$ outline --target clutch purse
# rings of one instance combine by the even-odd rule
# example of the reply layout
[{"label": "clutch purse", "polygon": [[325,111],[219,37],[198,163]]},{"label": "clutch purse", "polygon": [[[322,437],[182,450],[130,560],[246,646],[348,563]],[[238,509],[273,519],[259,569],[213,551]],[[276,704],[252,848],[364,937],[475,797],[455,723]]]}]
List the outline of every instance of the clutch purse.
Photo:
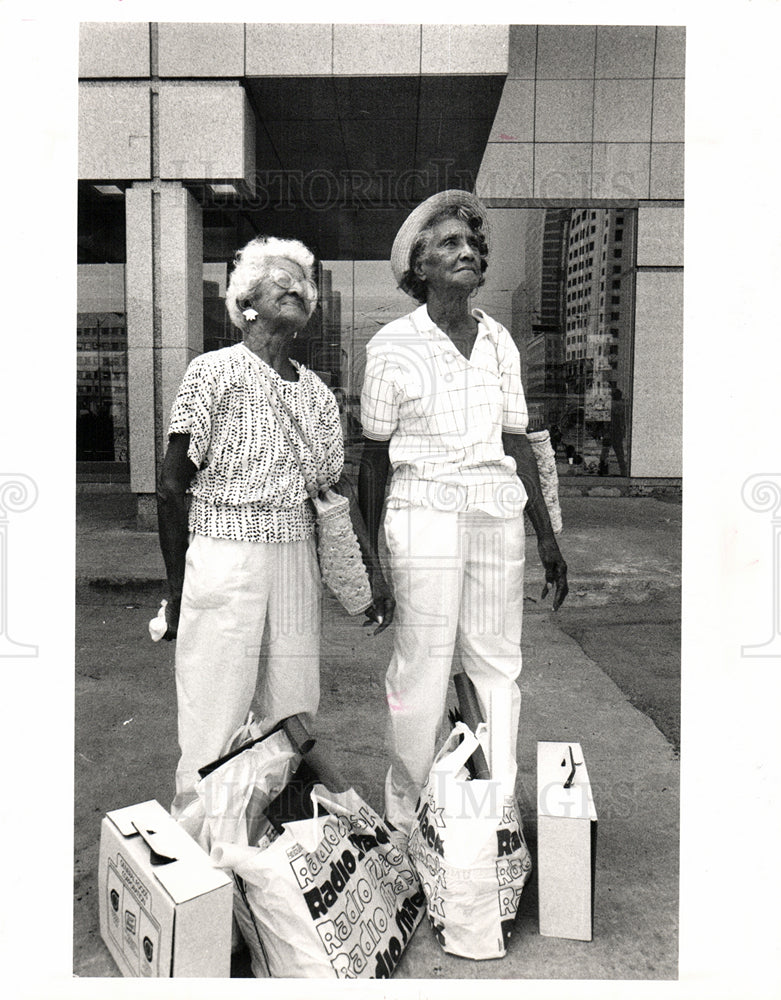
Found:
[{"label": "clutch purse", "polygon": [[[554,451],[550,441],[550,432],[546,429],[538,431],[528,432],[527,437],[531,445],[537,464],[543,498],[547,508],[554,533],[559,534],[563,529],[562,515],[559,501],[558,476]],[[528,516],[526,520],[527,534],[533,531],[530,527]]]},{"label": "clutch purse", "polygon": [[356,536],[352,526],[349,510],[349,499],[330,488],[311,497],[315,512],[318,557],[322,578],[327,587],[350,615],[356,615],[366,610],[372,603],[371,589]]}]

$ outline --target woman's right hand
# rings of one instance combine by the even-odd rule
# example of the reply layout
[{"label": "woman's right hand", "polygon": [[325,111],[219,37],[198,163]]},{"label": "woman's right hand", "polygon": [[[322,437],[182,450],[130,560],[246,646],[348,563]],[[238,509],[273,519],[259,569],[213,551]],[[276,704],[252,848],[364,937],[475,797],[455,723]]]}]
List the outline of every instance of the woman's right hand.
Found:
[{"label": "woman's right hand", "polygon": [[181,598],[169,599],[165,609],[165,617],[167,626],[167,630],[163,637],[167,641],[171,641],[177,637],[181,603]]},{"label": "woman's right hand", "polygon": [[368,625],[374,623],[378,626],[371,634],[375,636],[386,629],[393,621],[395,609],[395,600],[382,571],[378,566],[371,575],[370,581],[372,596],[372,603],[365,613],[367,620],[364,624]]}]

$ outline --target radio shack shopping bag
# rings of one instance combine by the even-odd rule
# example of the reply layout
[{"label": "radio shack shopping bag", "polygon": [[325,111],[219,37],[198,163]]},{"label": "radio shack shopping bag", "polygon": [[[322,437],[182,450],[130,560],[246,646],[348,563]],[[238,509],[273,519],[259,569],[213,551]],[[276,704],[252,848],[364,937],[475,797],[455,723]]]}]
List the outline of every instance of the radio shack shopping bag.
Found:
[{"label": "radio shack shopping bag", "polygon": [[[312,794],[316,817],[286,824],[281,834],[267,846],[255,848],[219,843],[212,850],[212,862],[219,867],[230,869],[241,880],[257,934],[255,942],[248,938],[254,974],[264,976],[266,964],[271,976],[295,978],[389,978],[423,914],[425,898],[408,856],[392,845],[386,825],[353,789],[334,794],[317,784]],[[318,816],[318,804],[329,812]]]},{"label": "radio shack shopping bag", "polygon": [[522,891],[531,869],[531,859],[523,837],[512,781],[468,779],[466,762],[481,744],[466,724],[457,722],[434,762],[418,803],[417,816],[409,842],[409,854],[422,883],[427,902],[427,913],[443,951],[463,957],[482,960],[503,957],[512,931]]}]

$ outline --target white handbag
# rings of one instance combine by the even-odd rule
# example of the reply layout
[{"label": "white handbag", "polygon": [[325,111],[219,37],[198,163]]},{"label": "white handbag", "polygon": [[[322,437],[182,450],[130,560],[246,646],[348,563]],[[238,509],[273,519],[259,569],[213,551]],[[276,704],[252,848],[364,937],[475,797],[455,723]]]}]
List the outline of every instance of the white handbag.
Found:
[{"label": "white handbag", "polygon": [[553,532],[559,534],[563,529],[562,514],[559,499],[559,483],[554,450],[551,444],[549,430],[527,432],[527,437],[531,445],[537,464],[542,494],[550,519]]}]

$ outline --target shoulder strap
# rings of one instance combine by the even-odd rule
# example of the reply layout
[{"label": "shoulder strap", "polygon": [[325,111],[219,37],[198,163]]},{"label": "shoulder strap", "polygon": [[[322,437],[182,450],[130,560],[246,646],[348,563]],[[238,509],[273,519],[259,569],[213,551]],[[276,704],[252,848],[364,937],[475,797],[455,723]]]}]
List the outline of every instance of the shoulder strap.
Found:
[{"label": "shoulder strap", "polygon": [[274,401],[280,405],[287,415],[310,453],[314,454],[313,448],[310,440],[299,420],[272,383],[268,383],[267,389],[269,389]]},{"label": "shoulder strap", "polygon": [[295,446],[285,422],[280,416],[280,407],[284,410],[299,434],[302,441],[314,458],[314,454],[311,443],[299,421],[273,385],[264,376],[258,368],[259,381],[271,408],[275,415],[292,454],[303,476],[307,491],[311,497],[318,496],[320,487],[309,477],[300,457],[298,450]]}]

